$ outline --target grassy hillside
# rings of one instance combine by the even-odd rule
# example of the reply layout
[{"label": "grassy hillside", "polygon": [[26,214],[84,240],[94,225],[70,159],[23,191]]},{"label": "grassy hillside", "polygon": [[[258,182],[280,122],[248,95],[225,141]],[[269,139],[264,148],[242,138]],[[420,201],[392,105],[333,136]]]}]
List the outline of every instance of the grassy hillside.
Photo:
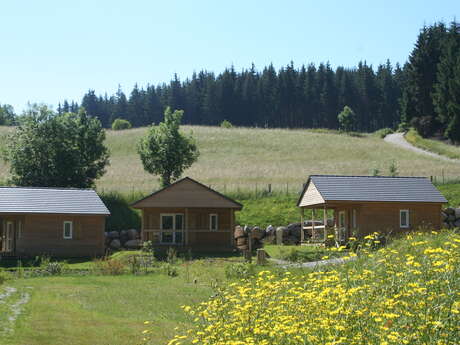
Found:
[{"label": "grassy hillside", "polygon": [[453,159],[460,159],[460,147],[458,146],[450,145],[444,142],[437,140],[427,139],[422,137],[418,134],[416,130],[412,129],[405,135],[406,140],[413,145],[425,150],[433,152]]},{"label": "grassy hillside", "polygon": [[[226,129],[214,127],[194,126],[183,126],[186,132],[193,132],[197,140],[201,155],[198,162],[185,173],[223,192],[243,190],[259,191],[271,183],[274,190],[285,192],[298,192],[309,174],[370,174],[374,168],[379,168],[382,174],[386,173],[392,159],[398,164],[400,175],[444,175],[451,177],[460,175],[460,165],[446,162],[407,151],[385,142],[375,135],[351,136],[337,133],[332,131],[240,128]],[[125,193],[133,191],[148,192],[158,188],[158,179],[144,172],[136,150],[138,139],[147,132],[145,127],[117,132],[107,130],[107,144],[111,152],[111,166],[97,184],[99,191],[117,190]],[[0,168],[0,179],[5,179],[8,173],[7,168],[2,161]],[[8,128],[0,128],[0,146],[3,141]]]}]

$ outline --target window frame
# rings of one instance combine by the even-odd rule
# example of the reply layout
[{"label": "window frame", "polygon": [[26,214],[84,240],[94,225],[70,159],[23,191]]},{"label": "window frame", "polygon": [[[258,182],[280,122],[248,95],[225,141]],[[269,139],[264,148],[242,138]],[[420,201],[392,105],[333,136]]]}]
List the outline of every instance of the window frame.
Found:
[{"label": "window frame", "polygon": [[[68,240],[73,239],[73,221],[70,221],[68,220],[63,222],[63,239]],[[68,236],[66,236],[66,224],[70,224],[70,235]]]},{"label": "window frame", "polygon": [[[218,231],[219,228],[218,223],[218,218],[219,218],[217,213],[213,213],[209,214],[209,230],[212,231]],[[212,223],[212,218],[215,217],[215,227],[213,230]]]},{"label": "window frame", "polygon": [[[400,209],[399,214],[399,222],[400,228],[409,228],[410,226],[410,213],[409,209]],[[405,215],[405,225],[402,224],[403,217],[402,216],[404,213]]]},{"label": "window frame", "polygon": [[[184,241],[184,236],[183,234],[184,230],[185,214],[183,213],[160,213],[160,243],[162,244],[175,245],[182,245]],[[163,226],[163,217],[166,216],[171,216],[172,218],[172,229],[164,229]],[[176,229],[176,218],[179,214],[182,218],[182,226],[180,229]],[[172,236],[172,241],[170,242],[164,242],[163,239],[163,234],[171,234]],[[176,233],[181,233],[182,237],[181,242],[176,242]]]}]

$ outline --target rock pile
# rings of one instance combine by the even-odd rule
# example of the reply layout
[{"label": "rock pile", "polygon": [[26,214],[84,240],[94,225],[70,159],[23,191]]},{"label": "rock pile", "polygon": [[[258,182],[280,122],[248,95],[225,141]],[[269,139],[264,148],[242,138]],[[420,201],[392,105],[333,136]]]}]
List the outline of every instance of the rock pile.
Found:
[{"label": "rock pile", "polygon": [[447,208],[443,210],[442,209],[441,215],[443,223],[443,227],[446,228],[451,229],[456,227],[460,227],[460,208]]},{"label": "rock pile", "polygon": [[140,233],[135,229],[128,229],[130,230],[115,231],[105,232],[105,243],[106,247],[114,250],[123,249],[121,248],[130,249],[136,249],[140,248],[142,244],[140,238]]},{"label": "rock pile", "polygon": [[251,250],[255,250],[263,247],[263,243],[262,241],[266,236],[266,231],[257,227],[253,227],[253,228],[246,226],[244,228],[239,225],[235,227],[234,236],[236,243],[236,245],[239,250],[244,251],[249,249],[249,241],[251,241]]}]

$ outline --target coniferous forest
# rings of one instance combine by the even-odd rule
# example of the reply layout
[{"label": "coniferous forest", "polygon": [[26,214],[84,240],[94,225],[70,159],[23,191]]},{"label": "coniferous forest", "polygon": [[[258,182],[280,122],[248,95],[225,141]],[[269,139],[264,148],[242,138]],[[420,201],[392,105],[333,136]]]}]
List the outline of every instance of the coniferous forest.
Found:
[{"label": "coniferous forest", "polygon": [[381,128],[414,127],[424,136],[442,135],[456,142],[460,142],[460,25],[455,22],[448,25],[441,22],[421,29],[412,51],[403,67],[388,61],[380,66],[372,66],[361,60],[354,68],[338,67],[334,69],[329,63],[295,66],[293,62],[279,69],[269,65],[260,70],[253,65],[249,68],[238,71],[232,66],[218,74],[204,70],[182,80],[176,74],[169,83],[141,87],[137,85],[126,95],[121,88],[113,95],[99,95],[93,90],[87,91],[80,103],[64,101],[58,105],[58,112],[76,112],[81,105],[89,114],[99,118],[104,127],[109,127],[116,118],[126,119],[135,127],[161,122],[165,107],[184,110],[183,123],[198,125],[219,125],[224,119],[237,126],[275,127],[288,128],[323,128],[338,129],[337,115],[348,105],[356,115],[353,131],[374,131]]}]

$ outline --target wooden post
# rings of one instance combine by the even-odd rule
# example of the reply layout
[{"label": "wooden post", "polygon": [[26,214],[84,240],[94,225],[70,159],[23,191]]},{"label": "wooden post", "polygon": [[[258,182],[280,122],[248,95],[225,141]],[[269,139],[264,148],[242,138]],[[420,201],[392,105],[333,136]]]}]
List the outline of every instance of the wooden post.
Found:
[{"label": "wooden post", "polygon": [[305,238],[304,233],[304,208],[301,207],[300,211],[301,215],[301,223],[300,228],[301,244],[304,243],[304,236]]},{"label": "wooden post", "polygon": [[144,215],[145,217],[144,209],[141,209],[141,243],[143,243],[145,239],[144,230]]},{"label": "wooden post", "polygon": [[250,264],[252,261],[252,232],[250,229],[248,232],[248,254],[247,259]]},{"label": "wooden post", "polygon": [[257,263],[258,265],[262,265],[266,264],[266,253],[264,249],[257,249]]},{"label": "wooden post", "polygon": [[230,209],[230,246],[233,247],[234,247],[234,232],[235,228],[234,221],[234,210],[232,209]]},{"label": "wooden post", "polygon": [[315,210],[316,209],[312,208],[312,221],[311,219],[312,225],[312,238],[314,238],[316,236],[315,231]]},{"label": "wooden post", "polygon": [[272,190],[271,185],[272,184],[268,184],[268,193],[270,194]]},{"label": "wooden post", "polygon": [[185,208],[185,216],[184,223],[185,223],[183,227],[183,243],[184,245],[188,245],[189,243],[189,228],[188,224],[189,220],[188,212],[188,208]]},{"label": "wooden post", "polygon": [[326,240],[327,236],[327,213],[326,206],[324,203],[323,212],[323,217],[324,233],[324,237]]}]

